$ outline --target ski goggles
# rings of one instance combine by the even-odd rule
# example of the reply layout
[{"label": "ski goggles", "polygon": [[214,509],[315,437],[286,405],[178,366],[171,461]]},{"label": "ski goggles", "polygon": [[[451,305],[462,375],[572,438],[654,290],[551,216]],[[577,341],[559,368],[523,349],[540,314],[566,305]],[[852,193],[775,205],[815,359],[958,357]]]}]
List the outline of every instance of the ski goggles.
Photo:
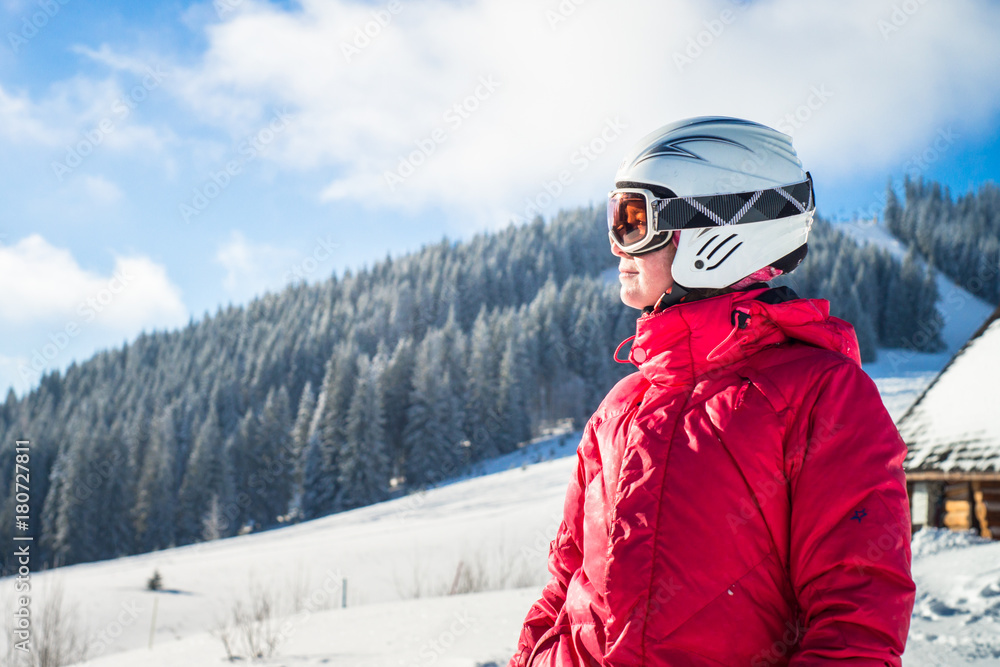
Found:
[{"label": "ski goggles", "polygon": [[659,248],[665,243],[668,232],[759,222],[780,219],[813,211],[815,207],[812,176],[808,172],[804,181],[762,190],[711,195],[659,198],[649,190],[638,188],[618,188],[609,193],[607,214],[609,238],[620,250],[628,254],[639,254]]}]

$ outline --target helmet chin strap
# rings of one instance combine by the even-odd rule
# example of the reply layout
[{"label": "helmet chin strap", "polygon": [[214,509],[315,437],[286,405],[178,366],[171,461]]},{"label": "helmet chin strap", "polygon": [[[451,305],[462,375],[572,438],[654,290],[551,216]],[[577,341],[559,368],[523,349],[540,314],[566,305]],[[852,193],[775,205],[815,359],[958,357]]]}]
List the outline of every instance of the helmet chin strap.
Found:
[{"label": "helmet chin strap", "polygon": [[658,312],[664,309],[680,302],[689,292],[684,288],[675,283],[659,297],[655,304],[644,309],[644,312]]}]

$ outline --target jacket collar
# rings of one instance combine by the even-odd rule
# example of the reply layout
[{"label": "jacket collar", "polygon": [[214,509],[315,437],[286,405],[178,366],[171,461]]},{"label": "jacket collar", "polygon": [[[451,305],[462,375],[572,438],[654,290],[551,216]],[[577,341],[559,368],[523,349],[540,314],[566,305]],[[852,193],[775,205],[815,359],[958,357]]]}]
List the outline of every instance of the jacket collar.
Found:
[{"label": "jacket collar", "polygon": [[729,293],[687,303],[683,302],[659,311],[644,314],[638,319],[636,336],[628,358],[650,382],[663,385],[689,385],[712,371],[737,363],[765,347],[795,339],[844,354],[860,365],[856,336],[850,324],[829,316],[829,304],[826,300],[796,299],[775,303],[774,291],[764,288]]}]

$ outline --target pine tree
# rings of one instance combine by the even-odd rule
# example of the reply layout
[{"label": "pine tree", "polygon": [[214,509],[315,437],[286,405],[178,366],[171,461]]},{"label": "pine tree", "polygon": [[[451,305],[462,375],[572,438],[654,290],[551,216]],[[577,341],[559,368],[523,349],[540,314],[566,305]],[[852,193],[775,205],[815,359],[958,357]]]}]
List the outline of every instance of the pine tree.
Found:
[{"label": "pine tree", "polygon": [[465,408],[466,420],[465,430],[469,437],[471,459],[475,461],[496,456],[499,452],[499,428],[498,395],[500,354],[496,346],[484,307],[479,313],[474,323],[470,343],[470,356],[468,364],[469,383]]},{"label": "pine tree", "polygon": [[531,434],[528,413],[526,408],[527,390],[527,356],[518,336],[512,334],[508,339],[500,364],[497,410],[499,421],[499,430],[496,440],[501,453],[513,452],[519,444],[527,440]]},{"label": "pine tree", "polygon": [[341,343],[335,350],[328,363],[317,408],[317,425],[315,441],[310,442],[306,450],[303,499],[303,513],[308,519],[338,511],[340,453],[345,437],[346,418],[357,375],[357,350],[353,343]]},{"label": "pine tree", "polygon": [[62,478],[58,487],[58,495],[53,499],[58,507],[53,529],[51,549],[55,563],[65,565],[101,559],[105,555],[100,528],[102,521],[100,506],[93,497],[102,480],[101,473],[92,465],[97,431],[89,429],[77,430],[66,450],[64,462],[59,474]]},{"label": "pine tree", "polygon": [[45,497],[44,503],[41,515],[42,525],[42,534],[39,542],[40,550],[46,563],[54,567],[63,566],[64,546],[58,539],[59,529],[60,511],[66,491],[68,460],[65,451],[58,456],[49,474],[49,490]]},{"label": "pine tree", "polygon": [[413,386],[412,379],[415,360],[415,348],[411,338],[405,336],[397,344],[384,371],[380,374],[378,379],[380,386],[378,390],[385,407],[384,414],[385,418],[384,435],[391,467],[391,475],[396,478],[402,475],[405,456],[404,443],[403,439]]},{"label": "pine tree", "polygon": [[937,308],[939,297],[936,274],[932,266],[926,266],[920,288],[920,295],[915,304],[916,318],[916,331],[913,338],[915,348],[924,352],[938,352],[945,349],[945,345],[941,336],[944,324],[944,320]]},{"label": "pine tree", "polygon": [[206,417],[199,429],[178,496],[178,514],[177,537],[178,543],[185,544],[195,541],[201,537],[203,518],[210,509],[212,496],[228,496],[227,491],[232,487],[231,474],[225,453],[218,415],[213,402]]},{"label": "pine tree", "polygon": [[413,387],[404,435],[404,446],[406,451],[405,472],[407,485],[414,489],[441,481],[455,475],[465,460],[465,449],[462,444],[466,439],[462,429],[464,421],[459,397],[455,392],[446,355],[450,350],[447,333],[443,330],[436,330],[428,334],[418,349],[413,378]]},{"label": "pine tree", "polygon": [[94,491],[94,500],[106,517],[102,525],[102,558],[130,555],[134,552],[135,544],[130,515],[136,504],[134,481],[138,473],[132,466],[134,460],[130,454],[121,418],[117,416],[106,436],[98,439],[97,446],[91,455],[98,459],[98,467],[102,468],[101,479]]},{"label": "pine tree", "polygon": [[292,455],[294,459],[291,499],[290,505],[293,512],[301,507],[304,480],[305,458],[305,453],[309,443],[316,409],[316,399],[311,382],[307,381],[300,398],[296,418],[291,431]]},{"label": "pine tree", "polygon": [[175,527],[177,507],[177,488],[174,482],[173,423],[171,407],[153,421],[151,436],[137,488],[136,505],[132,515],[139,552],[166,548],[175,544]]},{"label": "pine tree", "polygon": [[877,338],[874,326],[869,315],[863,308],[855,287],[851,285],[843,295],[835,302],[832,314],[848,322],[853,325],[859,344],[861,360],[866,363],[877,360]]},{"label": "pine tree", "polygon": [[913,332],[913,326],[915,319],[914,305],[919,296],[915,289],[912,278],[916,269],[915,249],[911,248],[907,255],[903,265],[903,272],[892,276],[889,282],[886,301],[882,315],[881,330],[883,334],[883,342],[887,347],[894,348],[910,347],[909,340]]},{"label": "pine tree", "polygon": [[290,502],[296,457],[290,433],[291,423],[291,411],[289,395],[284,387],[280,386],[277,391],[271,390],[267,395],[259,424],[262,447],[259,459],[261,463],[258,472],[260,490],[259,495],[260,516],[259,521],[264,525],[270,524],[286,513]]},{"label": "pine tree", "polygon": [[886,194],[886,202],[884,214],[885,225],[889,232],[898,237],[902,236],[902,210],[891,179],[890,179],[887,185]]},{"label": "pine tree", "polygon": [[339,489],[338,506],[347,509],[363,506],[384,500],[388,494],[390,470],[390,463],[384,436],[384,410],[383,399],[378,390],[378,380],[385,367],[385,360],[377,357],[373,362],[366,357],[361,357],[358,366],[358,380],[347,416],[345,442],[340,453],[338,485]]}]

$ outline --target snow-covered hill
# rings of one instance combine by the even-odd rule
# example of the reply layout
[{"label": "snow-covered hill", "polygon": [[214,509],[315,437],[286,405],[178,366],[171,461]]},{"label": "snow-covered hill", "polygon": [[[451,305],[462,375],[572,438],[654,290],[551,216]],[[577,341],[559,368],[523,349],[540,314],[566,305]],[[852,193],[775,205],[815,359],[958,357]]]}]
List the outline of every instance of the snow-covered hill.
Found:
[{"label": "snow-covered hill", "polygon": [[[876,382],[887,408],[894,419],[900,418],[937,374],[993,312],[994,306],[973,295],[938,272],[937,285],[941,298],[937,307],[944,319],[942,337],[947,348],[940,353],[931,354],[892,349],[878,349],[878,361],[864,365],[865,370]],[[860,243],[871,243],[888,251],[902,262],[907,249],[875,219],[834,223],[835,228],[849,235]]]},{"label": "snow-covered hill", "polygon": [[[545,560],[560,515],[564,490],[576,462],[570,455],[529,465],[515,457],[506,461],[513,469],[453,483],[417,495],[273,531],[110,561],[74,566],[32,575],[39,605],[58,580],[74,613],[64,625],[88,630],[93,667],[218,666],[227,656],[217,628],[237,600],[248,601],[251,589],[277,605],[282,618],[273,624],[280,641],[276,655],[261,664],[308,666],[443,665],[469,667],[503,664],[512,652],[522,617],[546,580]],[[919,534],[914,547],[919,596],[905,665],[1000,665],[1000,543],[983,544],[948,532]],[[518,455],[526,460],[573,451],[561,435]],[[144,587],[154,569],[162,574],[165,591],[154,593]],[[12,580],[2,582],[3,602],[9,605]],[[340,609],[345,578],[348,607]],[[232,645],[239,647],[239,633],[231,632]]]},{"label": "snow-covered hill", "polygon": [[[973,295],[938,271],[937,276],[937,285],[941,298],[938,308],[944,319],[945,324],[942,334],[950,356],[964,344],[994,310],[994,306]],[[850,235],[860,243],[871,243],[885,249],[901,262],[905,258],[906,247],[888,232],[878,220],[861,220],[857,221],[834,223],[835,228]]]},{"label": "snow-covered hill", "polygon": [[[282,655],[300,651],[297,643],[318,632],[312,640],[322,645],[326,657],[342,655],[343,647],[364,635],[351,624],[381,617],[373,605],[385,611],[383,636],[397,643],[421,632],[405,626],[425,615],[431,628],[434,613],[400,601],[444,595],[456,591],[539,586],[545,582],[548,546],[560,519],[564,490],[575,463],[569,456],[529,466],[526,461],[574,451],[578,434],[537,443],[493,466],[513,466],[511,470],[451,484],[419,494],[276,530],[109,561],[77,565],[31,576],[38,612],[44,604],[43,598],[58,582],[77,626],[93,639],[91,654],[115,664],[178,664],[176,641],[185,640],[195,653],[182,664],[217,664],[224,644],[206,634],[228,615],[237,600],[246,602],[252,589],[265,594],[286,614],[316,597],[315,616],[330,614],[329,625],[313,620],[315,631],[297,633]],[[482,622],[496,634],[501,652],[513,649],[519,618],[500,626],[492,616]],[[12,607],[12,579],[0,581],[0,610]],[[162,575],[164,591],[155,593],[144,589],[154,570]],[[536,591],[514,593],[522,617]],[[325,611],[341,606],[343,581],[347,580],[347,610]],[[7,655],[8,633],[3,633],[0,656]],[[139,650],[131,657],[112,658],[111,654]],[[153,652],[147,652],[152,629]],[[341,627],[354,629],[345,635]],[[401,621],[390,622],[395,613]]]}]

